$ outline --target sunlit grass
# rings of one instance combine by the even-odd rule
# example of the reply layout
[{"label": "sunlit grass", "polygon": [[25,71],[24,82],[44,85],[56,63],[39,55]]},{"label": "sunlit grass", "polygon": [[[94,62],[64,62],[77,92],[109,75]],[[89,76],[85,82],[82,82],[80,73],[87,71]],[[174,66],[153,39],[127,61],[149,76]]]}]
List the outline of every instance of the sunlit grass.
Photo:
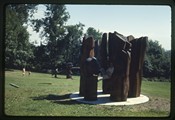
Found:
[{"label": "sunlit grass", "polygon": [[[33,73],[29,76],[22,76],[22,72],[16,70],[12,72],[10,71],[5,71],[5,114],[15,116],[94,116],[123,117],[127,116],[156,117],[167,117],[170,113],[170,83],[166,82],[158,82],[142,81],[142,94],[149,96],[150,101],[146,103],[138,105],[128,106],[114,106],[92,105],[84,104],[76,102],[77,101],[70,100],[69,95],[74,92],[79,91],[79,76],[73,76],[73,80],[67,79],[65,75],[58,75],[58,78],[54,78],[49,74],[37,73]],[[20,87],[18,88],[10,85],[10,83],[16,84]],[[101,89],[101,80],[98,84],[98,89]]]}]

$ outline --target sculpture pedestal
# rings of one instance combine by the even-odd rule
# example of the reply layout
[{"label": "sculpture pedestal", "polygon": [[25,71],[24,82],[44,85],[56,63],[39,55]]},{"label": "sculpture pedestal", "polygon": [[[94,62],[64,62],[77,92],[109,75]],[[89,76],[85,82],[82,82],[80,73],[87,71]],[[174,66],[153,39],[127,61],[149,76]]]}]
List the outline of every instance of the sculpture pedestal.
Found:
[{"label": "sculpture pedestal", "polygon": [[104,94],[103,95],[102,90],[98,90],[97,93],[97,100],[95,101],[88,101],[84,99],[84,97],[79,96],[79,92],[72,93],[70,96],[70,99],[75,100],[78,102],[89,104],[98,105],[112,105],[119,106],[132,105],[141,104],[149,101],[149,98],[146,96],[141,94],[139,97],[133,98],[127,98],[127,101],[121,102],[114,102],[109,99],[110,94]]}]

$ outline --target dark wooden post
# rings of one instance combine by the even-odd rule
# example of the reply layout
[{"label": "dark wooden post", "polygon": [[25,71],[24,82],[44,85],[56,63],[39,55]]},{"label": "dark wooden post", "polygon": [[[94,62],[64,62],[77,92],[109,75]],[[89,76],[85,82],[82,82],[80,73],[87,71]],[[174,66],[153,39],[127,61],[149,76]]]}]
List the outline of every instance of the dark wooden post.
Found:
[{"label": "dark wooden post", "polygon": [[129,48],[130,50],[131,45],[124,36],[118,33],[110,33],[109,36],[109,62],[113,64],[114,68],[114,71],[112,75],[110,80],[111,84],[110,97],[111,101],[126,101],[127,99],[129,88],[129,69],[130,57],[130,53]]},{"label": "dark wooden post", "polygon": [[97,60],[95,58],[91,58],[91,60],[86,60],[85,65],[85,78],[86,76],[85,81],[85,92],[84,99],[88,101],[98,100],[97,99],[97,85],[98,79],[97,81],[99,70],[99,68]]},{"label": "dark wooden post", "polygon": [[144,60],[144,58],[146,50],[148,38],[146,37],[142,37],[138,39],[133,39],[130,41],[132,45],[131,54],[130,72],[129,78],[130,80],[130,84],[128,97],[139,97],[141,92],[141,88],[142,74],[142,68]]},{"label": "dark wooden post", "polygon": [[[102,70],[103,68],[105,72],[109,66],[108,54],[107,49],[107,33],[104,33],[102,37],[102,41],[100,47],[100,63]],[[110,93],[110,80],[108,79],[103,79],[102,83],[102,87],[103,93],[108,94]]]},{"label": "dark wooden post", "polygon": [[97,98],[97,81],[99,70],[99,66],[97,61],[94,57],[94,45],[95,47],[94,41],[92,37],[90,37],[86,39],[84,37],[81,51],[80,72],[80,75],[81,73],[80,80],[80,90],[79,95],[84,97],[85,100],[96,100]]},{"label": "dark wooden post", "polygon": [[97,80],[99,72],[99,66],[97,61],[95,57],[94,56],[94,45],[95,47],[94,41],[92,37],[90,37],[85,40],[86,42],[87,50],[89,53],[88,59],[87,57],[83,65],[84,67],[83,66],[83,71],[85,83],[84,99],[90,101],[97,100],[97,84],[98,80]]},{"label": "dark wooden post", "polygon": [[85,90],[85,78],[83,70],[84,66],[84,64],[86,60],[89,55],[89,53],[87,49],[87,45],[85,44],[87,44],[85,36],[84,35],[81,48],[80,63],[80,81],[79,94],[80,96],[84,96]]}]

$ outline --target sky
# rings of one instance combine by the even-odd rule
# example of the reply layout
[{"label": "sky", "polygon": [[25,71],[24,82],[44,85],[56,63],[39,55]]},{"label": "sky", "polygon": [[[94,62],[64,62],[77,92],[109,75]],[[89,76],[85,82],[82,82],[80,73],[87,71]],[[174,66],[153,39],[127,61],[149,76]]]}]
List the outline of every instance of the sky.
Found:
[{"label": "sky", "polygon": [[[84,30],[85,33],[88,27],[92,27],[101,32],[105,33],[117,31],[117,32],[126,36],[132,35],[136,38],[138,38],[144,36],[148,36],[148,39],[153,40],[158,40],[160,45],[161,44],[164,49],[169,50],[171,49],[171,8],[168,6],[161,6],[139,5],[141,6],[135,5],[66,5],[67,11],[68,11],[70,15],[70,19],[67,21],[66,25],[74,25],[79,23],[79,22],[85,25]],[[45,9],[41,4],[38,8],[38,13],[35,14],[35,18],[39,18],[43,17]],[[28,30],[31,34],[30,39],[32,41],[36,39],[38,40],[40,39],[36,33],[32,31],[32,30],[29,26]]]}]

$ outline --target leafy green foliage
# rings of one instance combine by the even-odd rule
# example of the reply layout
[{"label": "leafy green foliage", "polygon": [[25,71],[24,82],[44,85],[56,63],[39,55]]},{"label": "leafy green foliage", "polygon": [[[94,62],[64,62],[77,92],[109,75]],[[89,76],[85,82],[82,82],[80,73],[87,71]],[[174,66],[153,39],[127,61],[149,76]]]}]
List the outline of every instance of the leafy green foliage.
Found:
[{"label": "leafy green foliage", "polygon": [[156,77],[160,78],[161,77],[170,78],[171,64],[171,51],[166,51],[160,46],[158,41],[155,41],[149,40],[148,45],[147,51],[146,52],[144,64],[143,69],[143,75],[146,77]]},{"label": "leafy green foliage", "polygon": [[[66,9],[64,5],[48,4],[46,4],[46,9],[44,18],[35,20],[32,21],[34,25],[34,30],[36,30],[36,32],[39,32],[39,30],[42,26],[43,30],[43,32],[41,32],[41,37],[45,37],[46,39],[47,45],[45,46],[44,55],[45,57],[49,58],[49,61],[46,61],[50,63],[50,67],[53,68],[59,63],[63,61],[62,56],[63,58],[62,51],[64,51],[64,44],[62,44],[65,36],[66,36],[66,30],[65,25],[64,25],[66,21],[67,21],[69,17],[69,13],[65,11],[67,10]],[[41,48],[41,50],[43,46],[44,47],[43,45]],[[43,62],[45,62],[44,60]]]},{"label": "leafy green foliage", "polygon": [[[37,4],[10,4],[6,6],[6,7],[8,11],[9,9],[13,11],[15,14],[16,12],[15,16],[20,20],[22,24],[25,23],[29,22],[28,21],[28,17],[32,17],[34,15],[32,14],[36,12],[36,8]],[[15,20],[14,22],[16,22]]]},{"label": "leafy green foliage", "polygon": [[102,33],[98,30],[94,29],[96,28],[90,27],[89,27],[86,32],[87,36],[91,36],[95,39],[93,40],[101,40],[102,38]]},{"label": "leafy green foliage", "polygon": [[[24,5],[26,4],[14,5],[15,4],[6,6],[6,18],[5,37],[5,64],[7,68],[13,67],[18,68],[22,67],[27,66],[28,63],[27,63],[29,59],[33,57],[33,54],[30,43],[29,42],[29,34],[26,27],[23,25],[27,22],[29,14],[30,9],[34,9],[34,5]],[[32,11],[33,13],[33,10]]]},{"label": "leafy green foliage", "polygon": [[79,61],[80,52],[81,42],[81,37],[83,34],[83,29],[84,25],[82,23],[78,23],[80,24],[66,26],[67,32],[67,34],[64,39],[64,44],[63,44],[65,48],[64,53],[63,51],[64,56],[65,57],[63,57],[66,62],[70,62],[70,61],[77,65]]},{"label": "leafy green foliage", "polygon": [[[81,37],[83,33],[83,29],[84,25],[81,23],[75,25],[71,25],[67,26],[65,24],[70,17],[68,12],[66,11],[66,7],[63,5],[50,4],[46,4],[46,9],[44,18],[35,20],[32,20],[33,25],[36,32],[39,32],[41,27],[44,30],[41,32],[41,36],[46,38],[46,43],[47,44],[39,46],[35,51],[36,56],[37,55],[36,59],[37,61],[39,57],[40,58],[42,59],[40,63],[35,64],[35,66],[37,66],[41,69],[45,68],[46,69],[52,69],[59,66],[59,65],[70,61],[77,65],[80,53]],[[38,54],[41,48],[41,50],[42,55]]]}]

